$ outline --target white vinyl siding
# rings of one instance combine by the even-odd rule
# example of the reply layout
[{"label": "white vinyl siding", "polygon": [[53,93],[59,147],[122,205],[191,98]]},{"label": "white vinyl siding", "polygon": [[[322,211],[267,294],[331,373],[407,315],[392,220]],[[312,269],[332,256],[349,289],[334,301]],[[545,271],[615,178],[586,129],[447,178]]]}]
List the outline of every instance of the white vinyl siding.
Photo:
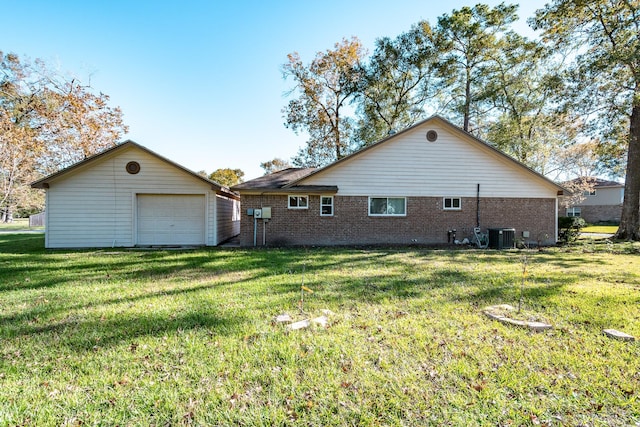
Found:
[{"label": "white vinyl siding", "polygon": [[218,243],[222,242],[240,234],[240,201],[222,196],[218,195],[217,198],[217,223]]},{"label": "white vinyl siding", "polygon": [[[84,165],[57,180],[52,180],[47,193],[47,213],[48,217],[46,245],[50,248],[93,247],[130,247],[135,245],[136,199],[138,194],[196,194],[202,196],[207,195],[207,205],[205,209],[205,244],[212,246],[218,244],[216,225],[216,196],[210,185],[144,151],[133,146]],[[141,164],[141,171],[135,175],[128,174],[125,169],[126,164],[133,159]]]},{"label": "white vinyl siding", "polygon": [[[507,197],[556,198],[558,189],[550,183],[500,155],[491,149],[467,136],[454,131],[435,120],[429,121],[368,150],[361,155],[357,155],[301,181],[300,185],[336,185],[340,196],[356,196],[369,194],[373,191],[390,196],[408,196],[443,197],[454,194],[460,197],[476,197],[477,185],[480,184],[481,197]],[[436,130],[439,136],[436,142],[427,142],[425,134],[430,129]]]},{"label": "white vinyl siding", "polygon": [[578,204],[584,206],[590,206],[617,205],[623,203],[624,193],[624,188],[608,187],[598,188],[595,195],[589,196],[585,198]]}]

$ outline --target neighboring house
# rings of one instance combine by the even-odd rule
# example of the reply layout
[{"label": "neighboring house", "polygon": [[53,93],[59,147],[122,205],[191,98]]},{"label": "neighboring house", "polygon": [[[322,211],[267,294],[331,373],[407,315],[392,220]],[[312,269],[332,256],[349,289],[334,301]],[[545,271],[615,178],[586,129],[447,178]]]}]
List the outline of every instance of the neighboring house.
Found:
[{"label": "neighboring house", "polygon": [[[624,198],[624,184],[615,181],[611,181],[598,178],[590,178],[592,181],[592,191],[584,191],[580,201],[567,207],[564,203],[560,203],[559,212],[559,216],[571,216],[582,217],[587,223],[597,223],[606,222],[619,223],[621,218],[623,200]],[[579,178],[573,181],[584,180],[584,179]],[[566,185],[571,187],[571,182]]]},{"label": "neighboring house", "polygon": [[240,240],[241,246],[284,245],[423,244],[441,244],[453,241],[453,229],[458,240],[471,236],[478,224],[484,233],[490,228],[515,228],[515,238],[531,243],[552,244],[556,242],[558,198],[563,188],[440,117],[434,116],[323,168],[317,169],[287,169],[231,187],[241,194],[243,207]]},{"label": "neighboring house", "polygon": [[46,225],[45,248],[113,247],[202,245],[213,246],[239,234],[240,207],[238,194],[167,159],[131,141],[127,141],[33,183],[32,188],[46,189]]}]

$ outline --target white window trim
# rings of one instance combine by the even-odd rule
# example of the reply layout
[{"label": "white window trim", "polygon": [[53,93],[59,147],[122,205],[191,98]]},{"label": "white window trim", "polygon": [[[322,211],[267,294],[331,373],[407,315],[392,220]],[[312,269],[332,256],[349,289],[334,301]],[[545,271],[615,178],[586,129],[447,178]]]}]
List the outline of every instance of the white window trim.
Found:
[{"label": "white window trim", "polygon": [[[571,208],[567,208],[565,213],[567,217],[581,217],[582,213],[581,211],[581,207],[569,207]],[[578,215],[575,214],[578,213]]]},{"label": "white window trim", "polygon": [[[367,208],[368,216],[377,217],[407,217],[407,196],[368,196],[368,203]],[[404,214],[390,214],[384,213],[386,214],[371,213],[371,199],[383,199],[381,198],[390,199],[404,199]]]},{"label": "white window trim", "polygon": [[[462,197],[449,196],[447,197],[443,197],[442,206],[443,206],[443,210],[452,211],[458,211],[462,210]],[[452,202],[452,207],[446,207],[446,203],[444,202],[449,198]],[[453,200],[455,199],[459,200],[459,207],[453,207]]]},{"label": "white window trim", "polygon": [[[309,196],[307,195],[289,195],[287,196],[288,204],[288,209],[308,209],[309,205]],[[307,204],[306,202],[306,206],[291,206],[290,202],[292,197],[296,197],[299,201],[299,198],[306,198]]]},{"label": "white window trim", "polygon": [[[332,196],[322,196],[321,194],[320,199],[320,216],[331,217],[329,216],[334,216],[334,197]],[[331,214],[323,214],[323,207],[326,206],[331,206]],[[330,205],[322,203],[323,198],[328,198],[332,201]]]}]

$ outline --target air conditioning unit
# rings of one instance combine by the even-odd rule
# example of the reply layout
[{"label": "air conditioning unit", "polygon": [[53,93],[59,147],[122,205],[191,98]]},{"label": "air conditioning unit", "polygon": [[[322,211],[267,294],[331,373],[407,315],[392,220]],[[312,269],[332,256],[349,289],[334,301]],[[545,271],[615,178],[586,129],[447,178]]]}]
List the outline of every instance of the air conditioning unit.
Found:
[{"label": "air conditioning unit", "polygon": [[513,248],[515,243],[515,229],[511,228],[491,228],[487,230],[489,235],[489,242],[488,247],[492,249],[497,249],[499,250]]}]

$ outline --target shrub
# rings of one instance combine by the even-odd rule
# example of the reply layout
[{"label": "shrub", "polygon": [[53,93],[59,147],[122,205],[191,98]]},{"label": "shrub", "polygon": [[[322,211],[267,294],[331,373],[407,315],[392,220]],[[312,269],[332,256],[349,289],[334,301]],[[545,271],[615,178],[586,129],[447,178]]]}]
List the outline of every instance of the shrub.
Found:
[{"label": "shrub", "polygon": [[578,237],[582,228],[585,227],[586,223],[584,219],[579,217],[558,217],[559,242],[567,243],[575,241]]}]

